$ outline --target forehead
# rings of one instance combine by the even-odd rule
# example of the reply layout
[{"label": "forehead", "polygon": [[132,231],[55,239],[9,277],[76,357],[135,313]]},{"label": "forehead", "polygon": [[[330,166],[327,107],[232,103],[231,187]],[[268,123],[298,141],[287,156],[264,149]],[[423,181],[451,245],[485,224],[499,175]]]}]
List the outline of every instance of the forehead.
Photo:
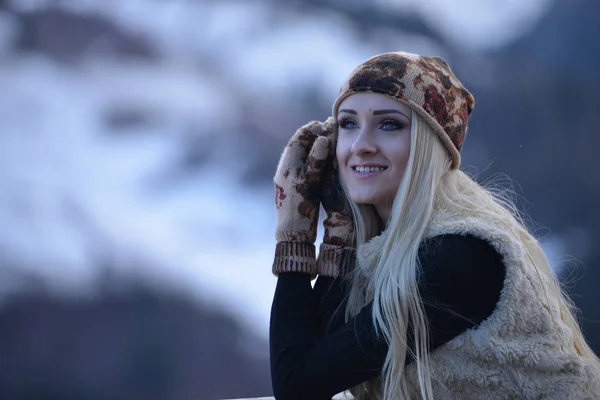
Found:
[{"label": "forehead", "polygon": [[359,112],[367,112],[375,110],[388,109],[395,109],[401,111],[409,116],[412,110],[404,104],[388,96],[377,93],[364,92],[362,93],[356,93],[349,96],[341,102],[338,109],[350,109]]}]

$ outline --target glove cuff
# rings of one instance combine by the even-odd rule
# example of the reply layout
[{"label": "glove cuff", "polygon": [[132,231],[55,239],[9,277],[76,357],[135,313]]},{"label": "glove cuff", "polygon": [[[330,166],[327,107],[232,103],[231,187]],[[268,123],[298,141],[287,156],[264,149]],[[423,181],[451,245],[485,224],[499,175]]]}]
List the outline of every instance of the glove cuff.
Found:
[{"label": "glove cuff", "polygon": [[356,249],[351,247],[344,247],[323,243],[320,246],[319,253],[316,264],[316,268],[317,274],[327,276],[334,277],[338,276],[341,271],[343,275],[347,269],[353,267],[356,259]]},{"label": "glove cuff", "polygon": [[275,256],[272,270],[273,274],[277,276],[281,273],[292,272],[299,272],[309,274],[314,277],[316,274],[315,245],[310,243],[296,242],[278,242],[275,251]]}]

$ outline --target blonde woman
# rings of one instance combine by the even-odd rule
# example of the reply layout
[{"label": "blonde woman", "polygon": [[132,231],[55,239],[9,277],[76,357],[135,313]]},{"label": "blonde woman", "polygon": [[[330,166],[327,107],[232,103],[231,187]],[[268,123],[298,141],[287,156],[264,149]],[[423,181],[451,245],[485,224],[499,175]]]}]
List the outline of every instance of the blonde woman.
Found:
[{"label": "blonde woman", "polygon": [[[382,54],[365,61],[349,76],[334,104],[332,119],[308,124],[296,132],[283,153],[274,179],[277,211],[276,250],[273,272],[279,277],[272,307],[270,334],[271,366],[274,395],[278,399],[326,400],[347,389],[358,399],[600,399],[600,362],[586,342],[574,316],[573,304],[566,298],[537,240],[530,234],[507,201],[478,184],[459,169],[461,150],[475,100],[442,59],[398,52]],[[315,245],[320,202],[326,212],[324,237],[317,259]],[[310,280],[319,275],[313,289]]]}]

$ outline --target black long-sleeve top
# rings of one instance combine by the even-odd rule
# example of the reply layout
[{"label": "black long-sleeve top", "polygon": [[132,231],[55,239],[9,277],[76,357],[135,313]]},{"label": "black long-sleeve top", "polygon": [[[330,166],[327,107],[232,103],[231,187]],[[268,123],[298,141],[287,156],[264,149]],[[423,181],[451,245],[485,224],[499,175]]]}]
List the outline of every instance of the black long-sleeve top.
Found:
[{"label": "black long-sleeve top", "polygon": [[[318,277],[313,289],[309,275],[298,273],[287,273],[279,275],[271,311],[270,342],[271,376],[275,399],[329,399],[336,394],[380,375],[388,350],[388,345],[382,336],[376,334],[372,318],[372,302],[368,304],[353,318],[345,323],[344,319],[347,284],[340,278]],[[425,241],[419,250],[419,260],[423,269],[418,282],[429,327],[430,351],[444,344],[468,329],[476,326],[488,317],[496,307],[504,283],[505,269],[502,258],[488,242],[469,235],[442,235]],[[407,363],[412,361],[407,354]]]}]

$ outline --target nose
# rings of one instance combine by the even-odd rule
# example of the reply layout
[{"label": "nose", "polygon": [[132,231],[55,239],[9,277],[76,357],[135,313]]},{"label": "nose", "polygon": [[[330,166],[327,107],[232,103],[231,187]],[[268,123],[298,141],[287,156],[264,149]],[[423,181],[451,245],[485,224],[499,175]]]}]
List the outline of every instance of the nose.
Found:
[{"label": "nose", "polygon": [[351,147],[351,151],[354,155],[359,156],[376,153],[379,150],[370,132],[366,129],[362,129],[359,133]]}]

